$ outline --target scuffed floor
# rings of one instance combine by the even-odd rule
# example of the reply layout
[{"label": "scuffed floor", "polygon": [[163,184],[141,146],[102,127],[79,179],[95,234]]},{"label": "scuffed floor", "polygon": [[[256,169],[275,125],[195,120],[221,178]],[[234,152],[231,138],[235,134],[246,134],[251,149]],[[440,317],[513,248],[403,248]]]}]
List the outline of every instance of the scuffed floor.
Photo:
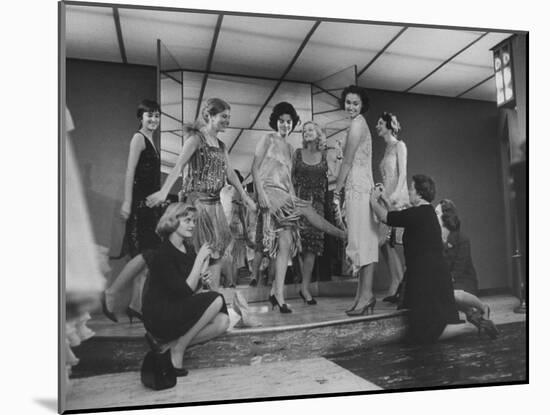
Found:
[{"label": "scuffed floor", "polygon": [[398,389],[453,386],[477,384],[523,382],[527,380],[526,341],[525,323],[511,323],[498,326],[501,334],[496,340],[490,340],[484,336],[480,337],[475,333],[457,337],[448,341],[426,346],[411,346],[399,344],[392,344],[381,346],[375,346],[361,350],[333,355],[325,357],[366,380],[378,385],[384,389]]}]

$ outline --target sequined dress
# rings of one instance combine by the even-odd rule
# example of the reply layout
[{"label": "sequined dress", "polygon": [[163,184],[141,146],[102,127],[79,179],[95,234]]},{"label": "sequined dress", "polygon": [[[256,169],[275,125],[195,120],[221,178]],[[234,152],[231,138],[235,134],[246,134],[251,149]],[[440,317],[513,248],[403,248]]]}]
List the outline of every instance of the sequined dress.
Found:
[{"label": "sequined dress", "polygon": [[372,172],[372,149],[371,134],[366,124],[366,130],[355,153],[351,168],[346,179],[345,190],[345,215],[348,232],[348,242],[346,248],[346,253],[353,267],[354,274],[363,266],[378,261],[378,225],[371,210],[370,201],[370,194],[374,186]]},{"label": "sequined dress", "polygon": [[147,196],[160,190],[160,158],[158,153],[149,139],[145,137],[142,133],[137,132],[143,136],[145,147],[142,151],[135,169],[133,187],[131,211],[128,219],[126,223],[125,240],[124,246],[128,251],[131,257],[133,257],[141,253],[146,249],[153,249],[160,245],[160,239],[155,230],[160,217],[161,207],[150,208],[146,204],[146,200]]},{"label": "sequined dress", "polygon": [[186,167],[188,169],[182,188],[183,200],[194,205],[197,209],[197,220],[193,239],[194,247],[197,252],[205,242],[209,243],[216,256],[222,256],[231,240],[231,233],[220,200],[220,193],[226,182],[227,176],[226,169],[227,169],[224,143],[218,139],[218,147],[208,145],[206,139],[201,131],[197,129],[189,129],[187,133],[195,135],[199,138],[199,145]]},{"label": "sequined dress", "polygon": [[[325,195],[327,187],[327,176],[328,166],[325,152],[322,152],[322,157],[320,162],[314,165],[307,164],[303,160],[302,149],[297,149],[295,154],[294,175],[293,179],[296,193],[300,199],[311,202],[314,209],[321,217],[325,216],[324,206],[325,202]],[[300,222],[300,232],[302,248],[303,252],[309,251],[318,256],[323,255],[324,247],[324,233],[311,225],[307,220],[303,219]]]}]

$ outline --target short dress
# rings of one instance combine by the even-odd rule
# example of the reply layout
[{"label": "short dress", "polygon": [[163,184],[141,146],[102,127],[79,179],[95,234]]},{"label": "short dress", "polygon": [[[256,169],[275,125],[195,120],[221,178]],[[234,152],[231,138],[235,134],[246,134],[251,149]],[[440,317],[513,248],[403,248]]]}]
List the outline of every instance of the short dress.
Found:
[{"label": "short dress", "polygon": [[258,219],[257,232],[262,232],[262,249],[270,258],[276,258],[278,251],[279,233],[284,230],[290,230],[291,234],[290,256],[294,257],[301,249],[301,241],[299,231],[299,223],[301,216],[300,207],[310,206],[310,204],[296,197],[291,179],[291,169],[292,165],[290,144],[286,143],[287,147],[285,152],[276,144],[274,134],[270,134],[267,152],[258,171],[260,182],[274,212],[264,208],[260,209],[261,218]]},{"label": "short dress", "polygon": [[183,201],[193,204],[197,210],[197,220],[193,239],[194,247],[197,252],[205,242],[209,243],[213,251],[221,258],[232,239],[228,223],[220,199],[220,193],[227,181],[225,147],[223,142],[218,139],[218,147],[209,146],[202,132],[198,129],[188,128],[187,133],[199,137],[199,146],[191,158],[187,166],[188,170],[184,175],[185,179],[182,187]]},{"label": "short dress", "polygon": [[143,136],[145,147],[141,153],[136,166],[134,177],[131,209],[130,214],[127,220],[122,254],[129,253],[132,258],[148,249],[155,249],[160,243],[160,239],[155,230],[161,214],[161,207],[155,207],[151,208],[146,205],[146,200],[147,196],[160,190],[160,158],[158,153],[148,138],[138,131],[139,134]]},{"label": "short dress", "polygon": [[[385,151],[384,156],[380,162],[379,167],[385,190],[385,193],[388,197],[396,191],[396,205],[391,207],[391,210],[400,210],[410,206],[409,199],[406,176],[401,188],[397,189],[400,174],[397,154],[398,146],[407,147],[403,141],[397,141],[397,142],[387,145]],[[383,223],[380,223],[379,236],[380,245],[393,238],[394,243],[402,244],[403,228],[392,228]]]},{"label": "short dress", "polygon": [[[170,341],[180,337],[193,327],[216,298],[224,296],[216,292],[211,291],[195,294],[186,281],[193,267],[196,256],[192,246],[186,244],[187,253],[178,250],[167,238],[157,250],[149,250],[142,253],[149,270],[149,275],[144,288],[142,309],[144,326],[154,336],[165,341]],[[227,315],[227,308],[224,299],[221,311]]]},{"label": "short dress", "polygon": [[[325,195],[327,188],[327,178],[328,166],[325,152],[322,152],[322,157],[320,162],[314,165],[307,164],[303,160],[302,149],[297,149],[295,153],[294,164],[293,170],[294,174],[293,180],[296,194],[300,199],[311,202],[314,209],[321,217],[325,217]],[[323,255],[324,249],[324,233],[311,225],[307,220],[301,218],[300,225],[300,234],[301,238],[302,252],[311,252],[318,256]]]},{"label": "short dress", "polygon": [[455,302],[451,276],[444,259],[440,228],[434,208],[430,205],[422,205],[398,211],[390,211],[387,215],[387,224],[391,226],[404,227],[403,241],[406,269],[404,278],[405,284],[403,306],[409,310],[407,340],[412,343],[432,343],[437,341],[447,324],[456,324],[460,322]]}]

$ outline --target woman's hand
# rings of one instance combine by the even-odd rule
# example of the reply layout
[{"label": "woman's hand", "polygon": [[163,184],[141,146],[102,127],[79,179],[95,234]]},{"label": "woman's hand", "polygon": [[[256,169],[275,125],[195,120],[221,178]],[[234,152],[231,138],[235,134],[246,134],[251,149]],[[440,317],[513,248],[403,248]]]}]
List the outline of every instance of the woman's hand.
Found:
[{"label": "woman's hand", "polygon": [[247,206],[250,211],[255,212],[257,211],[257,207],[255,202],[246,194],[245,193],[243,200],[244,202]]},{"label": "woman's hand", "polygon": [[131,204],[130,202],[125,200],[122,205],[121,208],[120,212],[120,216],[123,220],[127,220],[129,218],[131,210]]},{"label": "woman's hand", "polygon": [[258,192],[258,202],[261,208],[270,208],[270,205],[266,195],[263,189],[259,187]]},{"label": "woman's hand", "polygon": [[202,265],[207,259],[209,259],[213,252],[209,244],[208,243],[204,243],[199,250],[196,257],[195,261]]},{"label": "woman's hand", "polygon": [[378,185],[371,191],[370,195],[370,199],[371,203],[378,203],[379,199],[383,194],[383,192],[384,190],[382,185]]},{"label": "woman's hand", "polygon": [[200,279],[202,280],[200,281],[202,289],[209,289],[210,285],[211,287],[212,278],[212,274],[210,269],[207,269],[206,271],[202,273]]},{"label": "woman's hand", "polygon": [[151,208],[159,205],[165,201],[167,197],[167,195],[162,192],[160,190],[150,195],[146,198],[146,205]]}]

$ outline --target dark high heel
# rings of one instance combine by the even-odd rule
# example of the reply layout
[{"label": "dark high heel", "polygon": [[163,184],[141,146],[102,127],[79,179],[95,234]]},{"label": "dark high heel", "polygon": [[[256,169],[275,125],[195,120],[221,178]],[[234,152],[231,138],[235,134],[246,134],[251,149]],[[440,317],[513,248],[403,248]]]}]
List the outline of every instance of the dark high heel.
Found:
[{"label": "dark high heel", "polygon": [[388,296],[384,298],[383,297],[383,302],[387,302],[393,304],[397,304],[399,301],[399,297],[397,294],[393,294],[395,295]]},{"label": "dark high heel", "polygon": [[126,312],[126,316],[127,314],[129,321],[130,319],[130,324],[133,324],[133,318],[136,318],[140,320],[140,321],[144,321],[143,320],[142,314],[135,310],[130,307],[127,307]]},{"label": "dark high heel", "polygon": [[118,320],[115,314],[107,308],[106,301],[106,294],[107,293],[103,292],[101,297],[101,301],[102,311],[105,316],[112,321],[118,324]]},{"label": "dark high heel", "polygon": [[252,278],[249,284],[249,286],[254,287],[258,286],[257,285],[257,279],[254,278],[253,280]]},{"label": "dark high heel", "polygon": [[311,305],[316,305],[317,303],[317,302],[313,297],[309,300],[307,300],[301,291],[300,289],[299,294],[300,296],[306,304]]},{"label": "dark high heel", "polygon": [[500,333],[497,327],[491,320],[483,318],[481,312],[477,310],[474,310],[466,314],[467,321],[474,325],[478,330],[478,336],[481,336],[482,332],[486,334],[491,339],[495,339]]},{"label": "dark high heel", "polygon": [[374,309],[376,302],[377,301],[375,297],[372,297],[362,308],[350,310],[345,313],[349,316],[355,316],[368,315],[369,313],[369,308],[372,315],[374,313]]},{"label": "dark high heel", "polygon": [[270,295],[269,300],[272,305],[272,311],[277,305],[279,308],[280,313],[292,313],[292,311],[288,306],[286,303],[280,304],[277,299],[274,295]]}]

